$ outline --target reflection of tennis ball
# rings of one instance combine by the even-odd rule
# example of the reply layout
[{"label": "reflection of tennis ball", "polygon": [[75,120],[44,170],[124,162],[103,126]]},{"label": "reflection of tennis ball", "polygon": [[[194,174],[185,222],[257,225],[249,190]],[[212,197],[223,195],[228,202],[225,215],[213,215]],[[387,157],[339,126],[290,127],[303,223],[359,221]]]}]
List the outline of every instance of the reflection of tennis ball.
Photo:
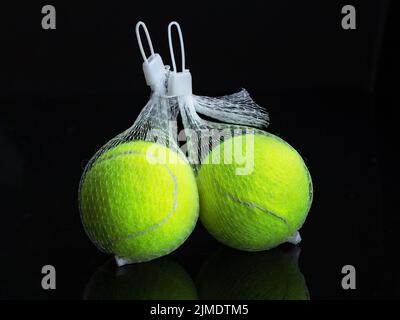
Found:
[{"label": "reflection of tennis ball", "polygon": [[198,193],[195,178],[192,170],[188,163],[179,155],[170,149],[156,143],[137,141],[119,145],[109,150],[100,156],[82,178],[80,189],[80,205],[82,222],[89,237],[99,248],[129,262],[138,262],[150,260],[169,253],[181,245],[192,232],[198,217]]},{"label": "reflection of tennis ball", "polygon": [[[309,173],[300,155],[289,145],[279,138],[271,134],[258,135],[249,134],[230,138],[213,149],[204,160],[198,175],[198,184],[200,196],[200,217],[204,225],[213,236],[224,244],[241,250],[254,251],[269,249],[287,241],[290,237],[294,236],[305,220],[312,201],[312,185]],[[219,164],[214,163],[219,160]]]},{"label": "reflection of tennis ball", "polygon": [[221,300],[229,299],[260,300],[305,300],[309,299],[309,295],[305,280],[298,267],[298,257],[300,249],[297,246],[293,251],[284,253],[278,249],[266,252],[251,253],[224,248],[212,256],[202,267],[197,277],[196,282],[200,299]]},{"label": "reflection of tennis ball", "polygon": [[137,300],[193,300],[197,299],[197,291],[191,278],[181,266],[168,257],[164,257],[150,262],[128,265],[118,268],[114,268],[110,261],[98,269],[91,279],[85,290],[84,299],[103,300],[112,300],[117,299],[126,300],[130,299]]}]

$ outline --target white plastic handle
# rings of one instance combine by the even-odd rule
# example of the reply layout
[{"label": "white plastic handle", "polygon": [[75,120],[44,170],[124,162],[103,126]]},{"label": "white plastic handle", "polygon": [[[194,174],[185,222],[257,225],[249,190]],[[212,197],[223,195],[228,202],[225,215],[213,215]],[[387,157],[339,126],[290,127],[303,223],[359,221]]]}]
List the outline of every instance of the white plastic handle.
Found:
[{"label": "white plastic handle", "polygon": [[172,21],[168,26],[168,34],[169,46],[172,64],[173,70],[175,72],[177,71],[173,46],[172,41],[172,27],[175,26],[178,32],[179,37],[180,41],[181,50],[182,68],[182,72],[185,71],[185,53],[183,37],[181,29],[179,24],[175,21]]},{"label": "white plastic handle", "polygon": [[148,58],[146,57],[143,46],[140,34],[140,27],[142,27],[145,33],[150,50],[152,56],[153,54],[154,56],[154,51],[151,39],[147,28],[144,22],[140,21],[136,24],[136,26],[135,31],[140,51],[144,61],[147,61]]}]

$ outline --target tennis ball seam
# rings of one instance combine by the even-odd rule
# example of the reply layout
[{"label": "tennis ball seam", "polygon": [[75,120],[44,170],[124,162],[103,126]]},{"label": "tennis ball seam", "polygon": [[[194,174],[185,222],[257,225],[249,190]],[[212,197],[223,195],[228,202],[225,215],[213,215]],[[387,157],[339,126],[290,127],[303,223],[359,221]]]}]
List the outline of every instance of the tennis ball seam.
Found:
[{"label": "tennis ball seam", "polygon": [[278,219],[282,222],[289,228],[289,225],[287,220],[279,215],[270,210],[267,209],[256,203],[244,200],[241,199],[235,196],[228,192],[218,183],[216,183],[217,186],[219,190],[224,196],[229,198],[235,202],[241,204],[242,204],[250,208],[253,208],[258,209]]},{"label": "tennis ball seam", "polygon": [[[133,233],[123,237],[119,237],[110,239],[106,241],[109,246],[116,242],[125,240],[129,239],[146,234],[160,227],[166,223],[170,219],[177,208],[177,179],[170,168],[166,163],[163,163],[162,159],[153,154],[146,152],[146,155],[154,158],[160,161],[162,165],[166,168],[168,172],[171,176],[174,182],[173,197],[174,198],[172,211],[162,220],[156,224],[151,226],[145,230]],[[113,159],[117,157],[127,155],[134,154],[139,155],[143,155],[141,151],[130,150],[116,154],[100,160],[97,164]]]},{"label": "tennis ball seam", "polygon": [[228,197],[232,200],[240,204],[242,204],[250,208],[255,208],[260,210],[278,219],[283,222],[287,227],[288,225],[288,221],[284,218],[273,212],[255,203],[248,201],[242,200],[238,198],[227,192],[225,192],[224,195]]}]

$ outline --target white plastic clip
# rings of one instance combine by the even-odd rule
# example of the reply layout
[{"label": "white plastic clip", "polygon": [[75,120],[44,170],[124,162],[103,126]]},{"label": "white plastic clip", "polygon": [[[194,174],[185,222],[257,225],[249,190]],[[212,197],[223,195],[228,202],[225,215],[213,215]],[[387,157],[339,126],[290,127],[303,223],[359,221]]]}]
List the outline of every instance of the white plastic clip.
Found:
[{"label": "white plastic clip", "polygon": [[288,238],[287,241],[288,242],[292,244],[296,245],[302,241],[301,236],[299,232],[297,230],[293,235]]},{"label": "white plastic clip", "polygon": [[[152,42],[147,28],[145,24],[140,20],[136,25],[135,32],[136,30],[136,35],[140,51],[144,61],[143,66],[143,70],[145,78],[147,85],[152,86],[157,85],[163,78],[165,74],[166,70],[164,64],[160,55],[154,52]],[[140,34],[140,27],[142,27],[145,33],[146,37],[150,50],[151,55],[148,57],[146,57],[143,46]]]},{"label": "white plastic clip", "polygon": [[[168,26],[168,36],[170,53],[171,57],[172,67],[172,71],[169,76],[168,81],[167,95],[172,96],[177,96],[192,95],[192,79],[190,71],[187,69],[185,69],[185,53],[183,37],[182,32],[180,26],[177,22],[173,21]],[[182,68],[182,72],[177,72],[174,51],[172,41],[172,27],[175,26],[178,32],[180,43],[181,50]]]}]

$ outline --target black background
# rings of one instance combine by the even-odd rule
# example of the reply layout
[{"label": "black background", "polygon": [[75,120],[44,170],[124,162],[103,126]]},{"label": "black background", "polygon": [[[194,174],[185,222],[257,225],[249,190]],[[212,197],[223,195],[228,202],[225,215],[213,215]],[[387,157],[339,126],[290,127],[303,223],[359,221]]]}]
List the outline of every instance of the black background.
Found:
[{"label": "black background", "polygon": [[[134,35],[134,26],[138,20],[146,21],[156,49],[169,64],[166,27],[172,19],[181,23],[185,39],[187,63],[192,72],[194,93],[202,95],[228,94],[245,86],[257,103],[268,108],[271,119],[269,131],[282,137],[300,151],[310,169],[315,189],[314,202],[307,221],[302,230],[300,265],[312,299],[396,298],[400,296],[399,263],[397,259],[397,229],[400,224],[397,212],[392,206],[396,196],[394,188],[396,169],[394,132],[396,124],[393,112],[398,81],[396,13],[393,3],[386,1],[230,1],[172,2],[111,2],[103,5],[98,2],[72,3],[30,1],[1,6],[0,101],[0,244],[0,298],[82,298],[84,289],[91,276],[109,257],[97,251],[86,236],[81,225],[77,205],[77,189],[84,165],[96,150],[111,138],[131,125],[147,100],[149,91],[145,84],[141,68],[141,59]],[[190,239],[172,255],[194,279],[206,258],[221,246],[199,224]],[[57,268],[57,291],[41,290],[41,266],[51,264]],[[41,30],[41,7],[52,3],[57,9],[57,30]],[[357,290],[341,289],[341,267],[347,264],[355,265],[357,272]],[[357,12],[357,30],[341,29],[341,8],[347,4],[355,5]]]}]

